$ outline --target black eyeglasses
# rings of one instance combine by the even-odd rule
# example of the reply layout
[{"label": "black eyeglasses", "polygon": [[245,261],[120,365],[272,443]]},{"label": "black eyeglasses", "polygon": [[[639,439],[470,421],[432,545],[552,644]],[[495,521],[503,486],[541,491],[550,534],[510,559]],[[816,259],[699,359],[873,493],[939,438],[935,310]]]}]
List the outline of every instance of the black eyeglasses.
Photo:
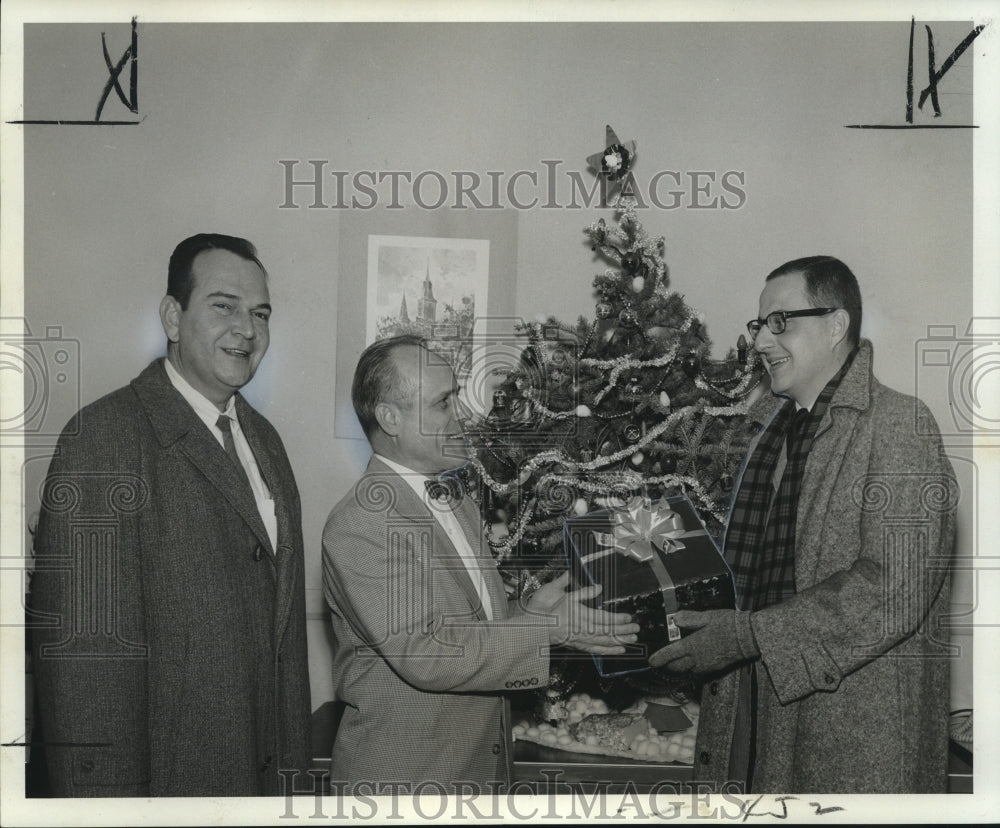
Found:
[{"label": "black eyeglasses", "polygon": [[826,315],[840,308],[810,308],[801,310],[787,311],[779,310],[768,314],[766,318],[750,320],[747,324],[747,328],[752,337],[756,337],[765,324],[771,333],[777,335],[785,332],[787,320],[791,318]]}]

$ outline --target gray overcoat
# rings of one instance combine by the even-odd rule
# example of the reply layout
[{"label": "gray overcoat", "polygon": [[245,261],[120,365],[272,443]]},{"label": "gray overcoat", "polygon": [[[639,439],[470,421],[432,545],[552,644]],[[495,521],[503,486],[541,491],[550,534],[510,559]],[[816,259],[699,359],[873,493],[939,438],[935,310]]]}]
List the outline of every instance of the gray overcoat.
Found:
[{"label": "gray overcoat", "polygon": [[237,416],[276,504],[278,548],[273,550],[247,482],[202,421],[171,384],[159,359],[127,386],[82,409],[65,430],[49,469],[36,540],[36,571],[32,585],[33,660],[52,789],[56,796],[244,796],[282,793],[280,770],[305,770],[308,759],[310,702],[306,654],[302,536],[299,494],[281,441],[274,428],[237,394]]},{"label": "gray overcoat", "polygon": [[[827,409],[808,457],[798,506],[795,563],[796,596],[752,614],[752,626],[760,648],[760,731],[754,792],[866,793],[945,792],[947,768],[950,647],[942,620],[949,607],[948,567],[953,548],[958,488],[932,415],[920,401],[887,388],[873,378],[871,344],[865,341]],[[704,685],[693,777],[725,784],[732,745],[737,671]],[[778,406],[771,397],[760,402],[751,413],[766,424]]]}]

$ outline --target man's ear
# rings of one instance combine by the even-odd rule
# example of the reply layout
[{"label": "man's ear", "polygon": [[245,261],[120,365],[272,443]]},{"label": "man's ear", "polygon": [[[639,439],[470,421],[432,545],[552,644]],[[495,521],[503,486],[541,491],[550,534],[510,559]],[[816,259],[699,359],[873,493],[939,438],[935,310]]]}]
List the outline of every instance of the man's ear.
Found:
[{"label": "man's ear", "polygon": [[387,402],[380,402],[375,407],[375,418],[377,423],[383,432],[390,436],[396,436],[399,431],[400,423],[398,410],[396,406]]},{"label": "man's ear", "polygon": [[165,295],[160,303],[159,312],[162,326],[167,337],[170,342],[177,342],[179,338],[180,317],[183,312],[177,299],[169,295]]},{"label": "man's ear", "polygon": [[832,314],[830,331],[831,345],[835,347],[845,340],[850,326],[850,315],[845,309],[838,309]]}]

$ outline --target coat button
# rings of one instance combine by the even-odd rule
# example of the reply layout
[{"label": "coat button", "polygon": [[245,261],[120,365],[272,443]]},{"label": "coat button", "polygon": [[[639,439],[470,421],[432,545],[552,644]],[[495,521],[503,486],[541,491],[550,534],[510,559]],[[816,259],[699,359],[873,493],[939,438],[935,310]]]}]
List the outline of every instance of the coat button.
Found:
[{"label": "coat button", "polygon": [[501,745],[498,743],[494,743],[492,747],[492,753],[495,755],[499,755],[501,752]]},{"label": "coat button", "polygon": [[706,751],[702,751],[699,756],[699,760],[701,764],[708,765],[710,761],[710,754]]},{"label": "coat button", "polygon": [[717,695],[719,688],[718,682],[712,681],[709,687],[709,690],[712,695]]}]

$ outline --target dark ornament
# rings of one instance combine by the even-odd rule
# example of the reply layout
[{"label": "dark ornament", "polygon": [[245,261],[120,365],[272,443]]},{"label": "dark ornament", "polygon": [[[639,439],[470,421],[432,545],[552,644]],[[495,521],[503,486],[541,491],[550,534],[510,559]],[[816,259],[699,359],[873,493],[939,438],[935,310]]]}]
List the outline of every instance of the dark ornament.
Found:
[{"label": "dark ornament", "polygon": [[508,395],[506,391],[502,389],[498,389],[493,392],[492,400],[493,404],[489,416],[493,421],[504,421],[509,419],[512,414],[508,405]]},{"label": "dark ornament", "polygon": [[642,430],[640,424],[632,422],[625,426],[622,432],[622,435],[625,440],[630,443],[636,443],[642,438]]},{"label": "dark ornament", "polygon": [[600,319],[608,319],[613,315],[614,309],[612,304],[607,302],[599,302],[595,308],[595,315]]},{"label": "dark ornament", "polygon": [[698,375],[700,371],[699,361],[697,355],[692,353],[685,356],[682,361],[682,368],[685,374],[692,379]]},{"label": "dark ornament", "polygon": [[627,252],[622,257],[621,264],[626,273],[630,275],[634,274],[639,268],[642,262],[640,255],[634,252]]},{"label": "dark ornament", "polygon": [[620,312],[618,318],[619,322],[623,327],[630,328],[634,328],[638,326],[639,322],[638,314],[633,308],[627,307]]},{"label": "dark ornament", "polygon": [[626,395],[634,397],[640,395],[643,391],[641,383],[641,378],[637,376],[632,376],[628,378],[624,388]]},{"label": "dark ornament", "polygon": [[737,343],[737,358],[739,363],[745,365],[747,361],[748,351],[748,344],[745,336],[741,334]]},{"label": "dark ornament", "polygon": [[659,461],[663,472],[667,474],[673,473],[677,467],[676,459],[672,456],[666,455]]}]

